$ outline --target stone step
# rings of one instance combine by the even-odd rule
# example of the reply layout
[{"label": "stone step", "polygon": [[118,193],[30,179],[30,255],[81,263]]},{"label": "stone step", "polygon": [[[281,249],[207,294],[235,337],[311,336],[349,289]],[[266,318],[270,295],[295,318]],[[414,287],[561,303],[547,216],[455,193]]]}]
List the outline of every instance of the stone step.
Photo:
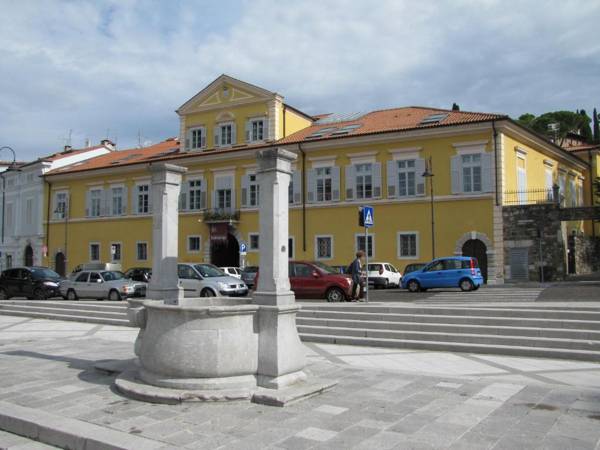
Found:
[{"label": "stone step", "polygon": [[301,341],[334,344],[381,347],[451,352],[491,354],[514,356],[553,358],[600,362],[600,352],[593,351],[547,348],[504,345],[491,345],[471,343],[462,343],[438,341],[427,341],[394,339],[340,336],[329,334],[320,334],[300,333]]},{"label": "stone step", "polygon": [[415,331],[377,330],[362,328],[349,328],[325,326],[309,326],[301,325],[297,327],[300,334],[320,334],[338,336],[374,338],[415,341],[433,341],[468,344],[519,346],[537,348],[552,348],[594,351],[600,353],[600,341],[589,340],[518,336],[512,336],[485,334],[451,333]]},{"label": "stone step", "polygon": [[495,307],[483,308],[466,306],[462,307],[414,306],[364,305],[342,304],[338,306],[328,306],[330,305],[316,306],[310,305],[302,308],[303,313],[310,311],[336,311],[387,314],[437,315],[470,316],[483,316],[525,318],[535,318],[571,320],[600,320],[600,310],[597,309],[593,311],[585,310],[574,310],[570,309],[555,310],[536,308],[508,308]]},{"label": "stone step", "polygon": [[44,305],[42,302],[35,305],[0,305],[0,310],[32,312],[37,313],[42,313],[63,314],[75,316],[106,318],[116,318],[118,319],[127,318],[126,308],[118,311],[110,311],[100,310],[92,311],[87,309],[64,308],[57,305]]},{"label": "stone step", "polygon": [[595,331],[600,331],[600,321],[592,320],[573,320],[557,318],[550,319],[544,318],[519,318],[509,317],[454,315],[426,314],[398,314],[390,313],[386,314],[367,312],[347,312],[343,310],[333,311],[309,310],[303,309],[298,313],[297,318],[307,319],[311,318],[359,321],[376,321],[433,324],[439,323],[459,325],[502,326],[508,327],[513,326],[565,329],[583,329]]},{"label": "stone step", "polygon": [[18,309],[0,308],[0,315],[5,315],[43,319],[67,321],[71,321],[122,326],[131,326],[125,315],[119,316],[120,317],[108,318],[98,317],[92,314],[82,315],[77,315],[52,312],[34,312],[30,310]]},{"label": "stone step", "polygon": [[600,342],[600,330],[574,329],[568,329],[545,327],[501,326],[493,326],[466,324],[433,323],[378,321],[313,318],[297,317],[297,326],[309,326],[343,328],[358,328],[372,330],[411,331],[450,333],[483,334],[509,336],[541,337],[565,339],[593,340]]},{"label": "stone step", "polygon": [[41,306],[49,308],[71,309],[92,311],[117,312],[124,312],[127,308],[127,301],[121,301],[116,302],[104,301],[60,301],[38,300],[5,300],[0,302],[0,308],[4,305],[15,305],[30,306],[34,307]]}]

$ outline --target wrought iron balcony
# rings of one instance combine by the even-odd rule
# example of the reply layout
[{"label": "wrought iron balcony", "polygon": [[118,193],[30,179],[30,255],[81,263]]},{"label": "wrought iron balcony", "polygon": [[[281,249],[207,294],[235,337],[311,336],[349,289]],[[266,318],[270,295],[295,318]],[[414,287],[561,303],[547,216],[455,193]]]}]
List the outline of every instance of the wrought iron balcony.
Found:
[{"label": "wrought iron balcony", "polygon": [[229,208],[218,208],[214,209],[208,209],[204,210],[203,217],[203,222],[211,224],[212,223],[228,223],[239,222],[240,216],[240,211]]}]

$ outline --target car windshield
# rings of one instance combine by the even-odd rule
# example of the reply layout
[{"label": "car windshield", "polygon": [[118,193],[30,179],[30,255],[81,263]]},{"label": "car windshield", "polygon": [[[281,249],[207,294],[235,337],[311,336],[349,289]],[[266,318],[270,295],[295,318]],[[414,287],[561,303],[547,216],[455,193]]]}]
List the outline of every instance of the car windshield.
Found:
[{"label": "car windshield", "polygon": [[199,274],[203,277],[207,278],[214,277],[219,277],[228,276],[224,272],[215,266],[208,264],[197,264],[193,266]]},{"label": "car windshield", "polygon": [[112,281],[119,280],[124,278],[124,274],[122,272],[118,271],[105,271],[100,273],[105,281]]},{"label": "car windshield", "polygon": [[43,279],[47,278],[52,279],[60,278],[60,275],[52,270],[44,268],[35,268],[31,269],[31,271],[33,279]]},{"label": "car windshield", "polygon": [[314,262],[313,264],[325,272],[331,274],[339,274],[339,272],[333,268],[324,264],[320,262]]}]

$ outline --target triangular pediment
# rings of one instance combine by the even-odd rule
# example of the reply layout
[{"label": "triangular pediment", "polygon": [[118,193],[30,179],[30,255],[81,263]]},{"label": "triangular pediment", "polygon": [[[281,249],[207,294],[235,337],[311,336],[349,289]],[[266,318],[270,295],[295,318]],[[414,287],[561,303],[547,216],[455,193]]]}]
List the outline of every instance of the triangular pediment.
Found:
[{"label": "triangular pediment", "polygon": [[215,109],[224,106],[233,106],[237,104],[243,104],[274,99],[274,98],[279,97],[277,93],[271,92],[259,87],[225,75],[221,75],[206,87],[185,103],[177,110],[178,114],[188,114],[194,112],[198,112]]}]

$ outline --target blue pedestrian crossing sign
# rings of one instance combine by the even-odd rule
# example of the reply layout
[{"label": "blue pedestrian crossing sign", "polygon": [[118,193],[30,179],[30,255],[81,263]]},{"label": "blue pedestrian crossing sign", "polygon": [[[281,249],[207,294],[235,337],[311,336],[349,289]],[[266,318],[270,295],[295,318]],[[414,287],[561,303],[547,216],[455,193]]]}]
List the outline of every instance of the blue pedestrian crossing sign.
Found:
[{"label": "blue pedestrian crossing sign", "polygon": [[373,207],[369,206],[364,206],[362,210],[364,227],[367,228],[374,226],[374,212]]}]

